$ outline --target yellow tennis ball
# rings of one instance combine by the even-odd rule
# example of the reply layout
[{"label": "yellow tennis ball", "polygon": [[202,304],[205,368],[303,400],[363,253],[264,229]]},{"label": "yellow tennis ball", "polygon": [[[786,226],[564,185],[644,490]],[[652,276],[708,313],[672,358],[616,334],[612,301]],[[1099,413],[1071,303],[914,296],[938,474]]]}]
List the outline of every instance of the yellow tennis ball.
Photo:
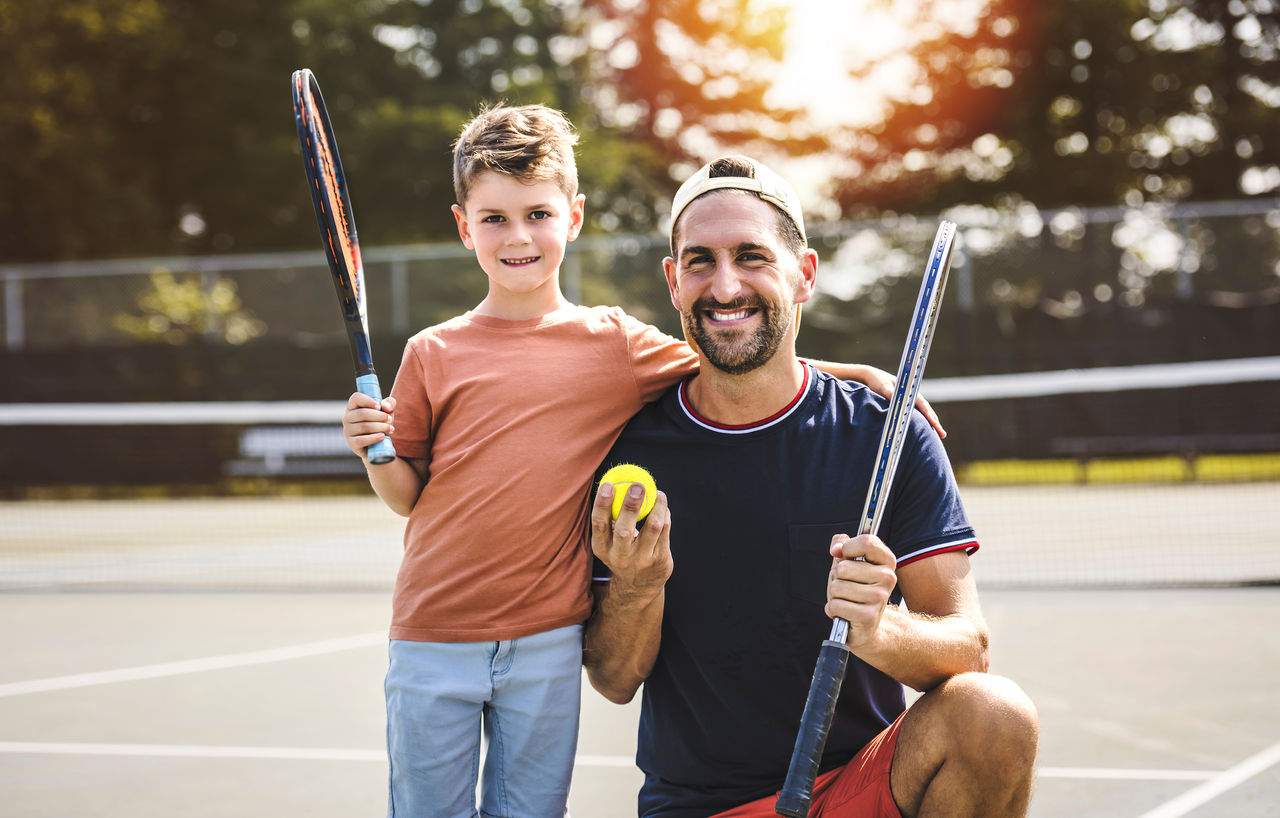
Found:
[{"label": "yellow tennis ball", "polygon": [[600,484],[611,483],[616,487],[612,507],[612,517],[616,520],[620,514],[627,491],[634,482],[644,487],[645,495],[637,520],[642,520],[651,512],[656,501],[657,488],[653,477],[642,467],[632,464],[620,464],[609,469],[601,479]]}]

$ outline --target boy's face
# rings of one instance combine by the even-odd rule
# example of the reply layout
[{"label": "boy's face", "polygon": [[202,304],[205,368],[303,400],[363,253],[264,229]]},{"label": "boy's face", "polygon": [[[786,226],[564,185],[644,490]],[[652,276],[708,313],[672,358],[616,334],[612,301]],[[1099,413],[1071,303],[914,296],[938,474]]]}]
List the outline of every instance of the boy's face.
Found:
[{"label": "boy's face", "polygon": [[453,210],[461,239],[467,248],[475,250],[479,263],[489,277],[491,295],[502,296],[534,295],[553,290],[558,294],[558,273],[568,242],[575,239],[582,228],[584,197],[580,194],[571,202],[556,183],[549,181],[526,184],[513,177],[486,170],[471,183],[465,208],[455,204]]}]

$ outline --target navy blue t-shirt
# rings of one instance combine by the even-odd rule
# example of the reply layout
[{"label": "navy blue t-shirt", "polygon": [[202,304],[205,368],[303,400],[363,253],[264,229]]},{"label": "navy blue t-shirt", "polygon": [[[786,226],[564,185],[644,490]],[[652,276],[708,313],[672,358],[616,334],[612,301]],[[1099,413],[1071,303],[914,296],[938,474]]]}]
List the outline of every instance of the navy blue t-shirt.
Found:
[{"label": "navy blue t-shirt", "polygon": [[[637,760],[646,777],[638,802],[644,818],[701,818],[777,791],[784,779],[818,652],[832,625],[824,610],[830,539],[840,532],[855,537],[877,455],[888,403],[859,384],[840,381],[806,366],[805,384],[796,401],[779,415],[748,427],[722,427],[698,417],[679,385],[632,418],[602,468],[627,461],[647,468],[670,499],[674,571],[666,587],[661,649],[643,689]],[[914,412],[878,534],[904,563],[946,551],[978,548],[941,442],[921,414]],[[852,656],[822,764],[824,771],[845,763],[905,709],[902,686]],[[608,574],[597,562],[597,578]]]}]

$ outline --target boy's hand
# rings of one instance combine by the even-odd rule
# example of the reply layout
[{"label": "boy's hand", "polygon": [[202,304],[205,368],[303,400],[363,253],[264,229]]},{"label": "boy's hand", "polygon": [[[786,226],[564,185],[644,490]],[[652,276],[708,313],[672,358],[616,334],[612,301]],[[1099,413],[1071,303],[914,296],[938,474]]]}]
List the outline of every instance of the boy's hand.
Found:
[{"label": "boy's hand", "polygon": [[[863,365],[863,376],[859,379],[870,389],[885,398],[891,400],[894,394],[896,385],[896,378],[893,374],[869,365]],[[947,434],[933,408],[923,395],[918,392],[914,407],[923,414],[940,438],[945,439]]]},{"label": "boy's hand", "polygon": [[392,413],[395,407],[395,397],[385,397],[380,404],[372,398],[360,392],[354,392],[349,399],[342,418],[344,439],[351,450],[364,460],[366,449],[371,445],[392,434],[394,430]]}]

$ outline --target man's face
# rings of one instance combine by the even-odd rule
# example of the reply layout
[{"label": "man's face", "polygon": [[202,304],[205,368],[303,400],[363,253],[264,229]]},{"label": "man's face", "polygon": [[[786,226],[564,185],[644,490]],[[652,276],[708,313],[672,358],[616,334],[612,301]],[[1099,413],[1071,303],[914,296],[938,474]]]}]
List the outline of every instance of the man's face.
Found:
[{"label": "man's face", "polygon": [[786,248],[779,237],[778,220],[784,217],[774,208],[750,193],[719,191],[700,196],[681,214],[676,234],[675,256],[664,261],[672,302],[681,313],[685,334],[713,367],[729,374],[743,374],[759,368],[772,359],[784,343],[794,343],[793,332],[796,305],[811,298],[816,269],[816,254],[808,250],[799,258]]}]

